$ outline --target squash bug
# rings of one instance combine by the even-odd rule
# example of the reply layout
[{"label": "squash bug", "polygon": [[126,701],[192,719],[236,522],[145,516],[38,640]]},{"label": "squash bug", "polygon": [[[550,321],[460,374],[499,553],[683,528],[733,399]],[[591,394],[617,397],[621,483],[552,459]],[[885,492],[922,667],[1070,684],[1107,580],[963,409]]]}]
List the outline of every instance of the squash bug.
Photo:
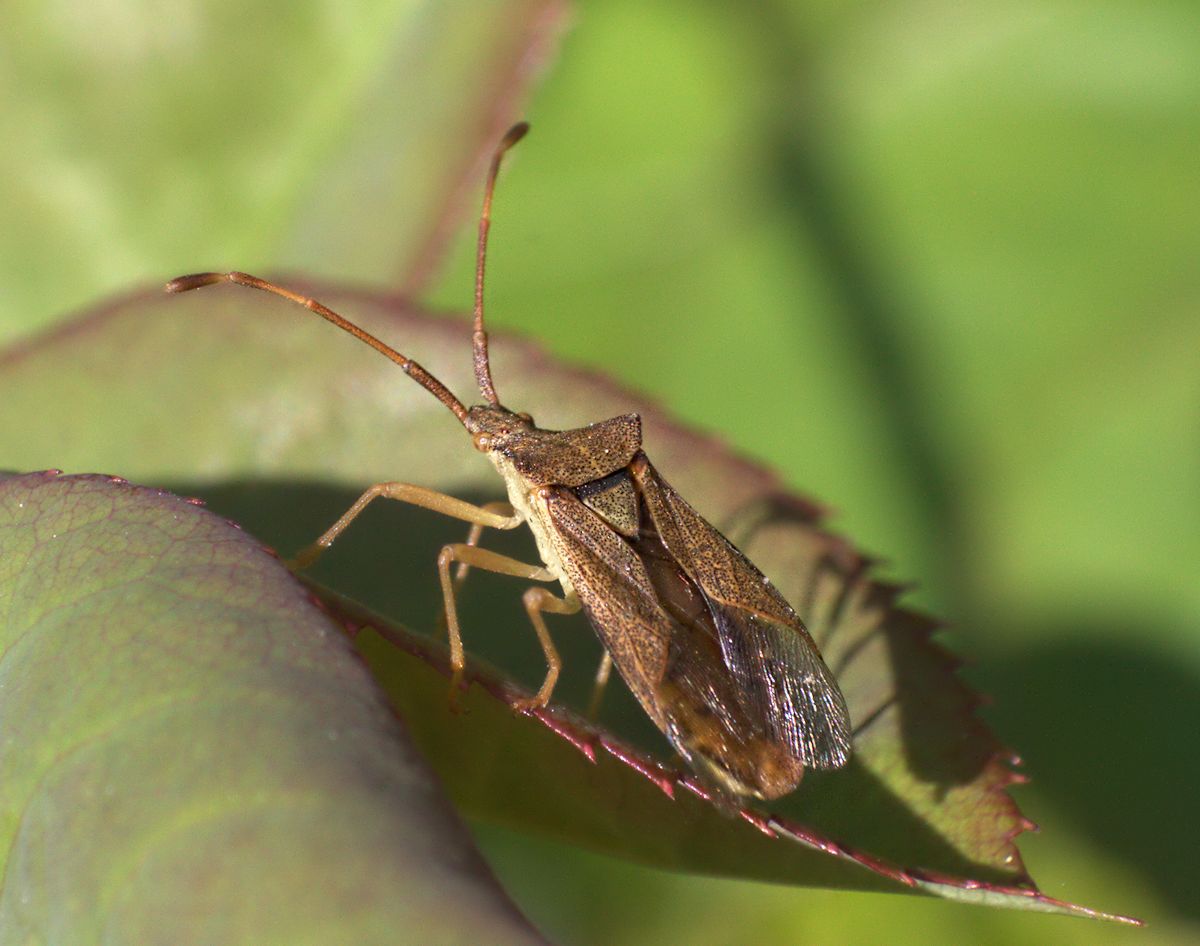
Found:
[{"label": "squash bug", "polygon": [[[844,696],[800,618],[756,566],[700,515],[658,473],[643,450],[639,415],[630,413],[564,432],[540,429],[529,415],[502,406],[492,380],[483,314],[484,269],[493,195],[502,155],[527,133],[527,124],[514,125],[495,150],[487,177],[477,239],[473,342],[474,374],[484,403],[467,408],[440,381],[415,362],[316,301],[242,272],[202,273],[172,279],[166,291],[181,292],[225,281],[265,291],[296,302],[381,352],[449,409],[504,479],[509,502],[478,506],[420,486],[399,482],[375,483],[317,541],[297,555],[296,568],[311,564],[375,498],[386,496],[472,523],[467,542],[444,546],[438,558],[452,668],[452,695],[459,689],[465,660],[455,601],[455,588],[470,566],[562,587],[560,598],[539,584],[527,589],[522,600],[548,662],[546,677],[535,695],[514,704],[519,711],[542,707],[550,700],[562,664],[542,615],[585,612],[606,650],[597,679],[601,686],[613,663],[647,714],[697,772],[724,792],[772,800],[795,789],[806,768],[833,769],[845,765],[851,753],[851,726]],[[543,564],[531,565],[477,546],[483,528],[514,529],[523,524],[531,528]]]}]

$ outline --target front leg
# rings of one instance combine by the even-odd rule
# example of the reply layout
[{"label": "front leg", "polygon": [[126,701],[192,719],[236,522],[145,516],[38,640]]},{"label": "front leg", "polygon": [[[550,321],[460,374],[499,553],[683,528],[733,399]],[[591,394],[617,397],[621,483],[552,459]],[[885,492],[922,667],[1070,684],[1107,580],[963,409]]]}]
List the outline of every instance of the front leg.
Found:
[{"label": "front leg", "polygon": [[424,487],[400,482],[388,482],[371,485],[359,498],[332,526],[313,543],[300,551],[288,564],[293,570],[302,570],[312,565],[320,556],[373,500],[379,497],[401,501],[469,522],[481,528],[513,529],[520,525],[523,519],[514,512],[506,516],[487,506],[481,507]]}]

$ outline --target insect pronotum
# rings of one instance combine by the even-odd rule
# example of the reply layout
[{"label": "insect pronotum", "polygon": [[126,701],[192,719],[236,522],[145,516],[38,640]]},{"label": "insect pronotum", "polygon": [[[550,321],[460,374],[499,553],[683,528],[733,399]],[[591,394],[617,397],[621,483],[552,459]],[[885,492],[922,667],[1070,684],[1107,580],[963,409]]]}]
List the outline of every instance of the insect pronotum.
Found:
[{"label": "insect pronotum", "polygon": [[[497,146],[487,177],[477,241],[473,343],[474,372],[484,403],[468,408],[423,367],[316,301],[241,272],[205,273],[179,277],[165,286],[177,293],[226,281],[269,292],[300,304],[384,354],[447,407],[471,436],[476,449],[487,454],[505,482],[509,502],[477,506],[414,484],[390,482],[371,485],[344,515],[295,559],[298,567],[308,566],[377,496],[404,501],[472,523],[468,541],[445,546],[438,557],[455,693],[465,666],[452,569],[480,568],[539,582],[559,582],[562,598],[538,584],[525,590],[523,602],[549,665],[538,693],[515,704],[522,711],[547,705],[562,665],[542,615],[585,612],[606,650],[597,680],[604,680],[613,662],[648,715],[698,773],[726,793],[772,799],[794,790],[807,767],[830,769],[845,765],[852,749],[850,721],[843,694],[799,617],[758,569],[663,480],[642,450],[640,416],[632,413],[568,431],[538,429],[529,415],[502,407],[492,381],[483,312],[484,271],[493,192],[502,157],[529,129],[523,122],[513,127]],[[532,531],[543,564],[528,564],[477,546],[482,528],[515,529],[524,522]]]}]

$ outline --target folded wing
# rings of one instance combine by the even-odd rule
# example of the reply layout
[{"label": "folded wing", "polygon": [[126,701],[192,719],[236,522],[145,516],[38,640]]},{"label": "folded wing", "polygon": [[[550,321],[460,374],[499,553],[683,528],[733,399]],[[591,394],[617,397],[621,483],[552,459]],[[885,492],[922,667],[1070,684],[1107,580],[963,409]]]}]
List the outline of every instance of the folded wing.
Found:
[{"label": "folded wing", "polygon": [[850,755],[850,723],[840,690],[798,617],[753,564],[680,498],[639,453],[624,473],[609,478],[602,493],[593,488],[555,488],[546,502],[561,561],[592,623],[622,675],[651,718],[693,766],[729,791],[773,799],[796,788],[805,767],[834,768],[843,765]]}]

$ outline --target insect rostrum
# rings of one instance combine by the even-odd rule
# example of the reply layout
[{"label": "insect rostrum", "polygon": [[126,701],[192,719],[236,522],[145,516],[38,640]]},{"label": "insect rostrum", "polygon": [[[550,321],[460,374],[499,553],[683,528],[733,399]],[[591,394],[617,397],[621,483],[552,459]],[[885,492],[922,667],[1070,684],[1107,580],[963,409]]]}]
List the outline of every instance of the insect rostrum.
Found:
[{"label": "insect rostrum", "polygon": [[[492,382],[483,314],[484,267],[492,197],[501,157],[528,129],[522,123],[510,130],[498,147],[489,170],[478,237],[473,342],[474,373],[485,403],[468,409],[426,369],[317,302],[244,273],[203,273],[172,280],[167,291],[178,292],[226,281],[270,292],[295,301],[382,352],[449,408],[505,481],[509,502],[477,506],[413,484],[383,483],[372,486],[328,531],[296,557],[299,568],[313,561],[375,497],[384,496],[418,505],[473,523],[469,541],[445,546],[438,558],[454,674],[452,693],[457,689],[464,662],[452,570],[456,564],[562,585],[561,599],[538,584],[527,589],[522,600],[547,658],[548,672],[536,696],[517,702],[520,710],[548,703],[561,665],[542,614],[585,612],[610,658],[649,716],[690,765],[725,792],[771,799],[795,789],[806,767],[837,768],[847,763],[851,749],[850,719],[840,688],[798,616],[758,569],[666,483],[642,450],[640,417],[633,413],[568,431],[542,430],[529,415],[502,407]],[[477,546],[482,527],[510,529],[523,524],[533,531],[542,565],[529,565]]]}]

